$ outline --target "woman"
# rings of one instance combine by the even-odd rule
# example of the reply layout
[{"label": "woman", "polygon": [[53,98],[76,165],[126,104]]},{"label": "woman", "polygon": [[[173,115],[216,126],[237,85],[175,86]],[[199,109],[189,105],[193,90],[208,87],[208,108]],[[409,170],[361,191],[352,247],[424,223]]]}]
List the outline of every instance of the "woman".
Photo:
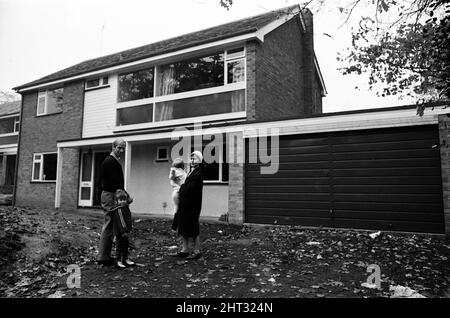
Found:
[{"label": "woman", "polygon": [[[179,190],[179,204],[177,213],[173,223],[172,228],[177,230],[178,234],[182,236],[182,250],[173,256],[182,257],[186,257],[186,259],[198,259],[202,256],[200,250],[199,227],[199,220],[202,204],[203,180],[203,173],[201,165],[203,160],[203,156],[200,151],[194,151],[191,155],[191,170],[187,176],[185,182],[181,186]],[[193,243],[193,253],[189,256],[189,243],[192,239]]]}]

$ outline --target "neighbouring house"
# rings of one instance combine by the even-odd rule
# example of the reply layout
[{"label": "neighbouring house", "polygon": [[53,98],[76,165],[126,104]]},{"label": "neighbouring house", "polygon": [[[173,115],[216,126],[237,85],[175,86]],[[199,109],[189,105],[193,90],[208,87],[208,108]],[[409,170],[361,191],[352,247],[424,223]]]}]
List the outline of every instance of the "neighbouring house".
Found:
[{"label": "neighbouring house", "polygon": [[15,101],[13,102],[7,102],[0,104],[0,193],[5,194],[12,195],[13,191],[17,150],[18,139],[20,123],[20,109],[21,101]]},{"label": "neighbouring house", "polygon": [[[327,94],[313,47],[313,16],[308,10],[301,11],[299,6],[289,7],[114,54],[86,61],[15,88],[22,95],[21,130],[19,142],[15,205],[66,208],[98,207],[100,190],[99,173],[101,162],[110,151],[113,140],[120,136],[127,144],[123,162],[126,188],[134,198],[132,212],[173,215],[168,174],[173,152],[180,145],[176,136],[192,137],[195,146],[216,157],[216,162],[207,165],[203,198],[202,216],[217,218],[227,213],[230,223],[296,224],[300,225],[436,233],[450,233],[449,177],[450,173],[448,142],[450,123],[444,108],[427,109],[422,117],[417,116],[414,106],[350,112],[322,114],[322,98]],[[194,148],[190,145],[182,154],[187,155]],[[277,168],[270,173],[262,172],[273,167]],[[216,147],[208,148],[213,140]]]}]

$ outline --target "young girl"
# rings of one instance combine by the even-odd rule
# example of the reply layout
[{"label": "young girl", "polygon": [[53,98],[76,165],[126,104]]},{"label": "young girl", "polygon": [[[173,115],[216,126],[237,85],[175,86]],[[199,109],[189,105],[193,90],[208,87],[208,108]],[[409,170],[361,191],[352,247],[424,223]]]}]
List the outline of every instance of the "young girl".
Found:
[{"label": "young girl", "polygon": [[128,259],[129,237],[131,232],[132,226],[131,212],[129,206],[132,200],[127,193],[123,190],[120,189],[115,192],[116,207],[112,208],[111,210],[113,222],[113,233],[116,237],[118,245],[117,254],[117,266],[121,268],[134,265],[135,263]]},{"label": "young girl", "polygon": [[174,207],[174,224],[172,227],[175,231],[176,227],[176,214],[178,209],[179,197],[179,190],[181,186],[184,182],[186,178],[186,173],[184,169],[184,162],[180,157],[174,160],[170,169],[169,177],[170,183],[172,187],[172,196]]}]

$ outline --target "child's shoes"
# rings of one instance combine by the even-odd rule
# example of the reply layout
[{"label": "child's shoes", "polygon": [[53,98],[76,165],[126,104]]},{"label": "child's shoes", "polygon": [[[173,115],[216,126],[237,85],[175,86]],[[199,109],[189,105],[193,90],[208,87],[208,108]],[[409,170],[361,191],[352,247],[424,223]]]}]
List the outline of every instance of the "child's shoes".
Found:
[{"label": "child's shoes", "polygon": [[126,268],[126,265],[121,261],[117,261],[117,267],[122,268]]},{"label": "child's shoes", "polygon": [[134,266],[135,264],[136,263],[132,261],[127,259],[127,260],[124,261],[127,267],[128,266]]}]

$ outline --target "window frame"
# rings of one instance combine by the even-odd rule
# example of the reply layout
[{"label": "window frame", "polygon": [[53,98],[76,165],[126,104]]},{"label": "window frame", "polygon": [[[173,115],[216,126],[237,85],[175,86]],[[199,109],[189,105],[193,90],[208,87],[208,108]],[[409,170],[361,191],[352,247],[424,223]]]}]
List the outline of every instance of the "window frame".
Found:
[{"label": "window frame", "polygon": [[[117,132],[154,127],[160,127],[170,125],[178,125],[192,122],[192,119],[204,121],[210,121],[228,119],[242,119],[246,118],[247,102],[247,49],[244,43],[221,51],[213,50],[208,53],[201,54],[199,57],[206,56],[222,52],[224,53],[224,84],[220,86],[195,90],[191,91],[176,93],[167,95],[157,96],[157,89],[156,80],[158,77],[158,65],[167,64],[169,61],[159,64],[141,66],[141,68],[128,71],[129,72],[153,68],[153,97],[134,100],[129,101],[119,102],[118,96],[119,92],[119,85],[117,85],[116,114],[118,109],[148,104],[153,104],[153,115],[152,122],[124,125],[117,125],[117,120],[113,131]],[[172,119],[160,121],[155,121],[156,104],[158,103],[203,96],[236,91],[244,89],[245,102],[244,100],[244,111],[226,113],[176,119]],[[228,62],[243,60],[245,69],[243,81],[232,83],[228,83]],[[242,47],[242,53],[231,58],[227,58],[228,51],[234,50]],[[119,75],[128,72],[122,70]]]},{"label": "window frame", "polygon": [[14,121],[14,133],[19,133],[20,127],[20,116],[17,116]]},{"label": "window frame", "polygon": [[[152,100],[155,96],[155,83],[156,69],[156,65],[151,65],[153,66],[144,66],[141,68],[136,68],[122,71],[117,74],[117,80],[116,101],[116,105],[129,105],[129,107],[141,105],[136,103],[143,100]],[[152,70],[152,77],[153,75],[152,82],[152,97],[136,99],[128,100],[124,101],[120,101],[120,78],[121,76],[139,72],[143,71],[147,71],[148,70]]]},{"label": "window frame", "polygon": [[[104,75],[106,76],[99,76],[91,78],[86,79],[85,82],[85,91],[95,90],[96,89],[110,87],[109,80],[109,75]],[[99,81],[99,85],[88,87],[87,86],[88,81],[96,80],[97,78]],[[106,79],[106,84],[105,81],[105,77]]]},{"label": "window frame", "polygon": [[[56,154],[57,158],[56,163],[57,166],[59,160],[58,156],[58,152],[44,152],[40,153],[33,153],[32,162],[32,171],[31,182],[55,183],[56,183],[56,177],[55,180],[43,180],[44,162],[44,155],[51,154]],[[36,163],[40,163],[39,170],[39,179],[34,179],[35,173],[35,165]],[[41,156],[40,159],[36,159],[37,156]]]},{"label": "window frame", "polygon": [[[64,87],[55,87],[57,88],[42,90],[43,91],[38,91],[38,95],[36,107],[36,115],[37,117],[50,115],[62,113],[63,111],[61,110],[54,112],[49,113],[48,110],[48,95],[49,91],[54,91],[60,89],[62,89],[62,93],[64,97]],[[44,111],[43,113],[39,113],[39,101],[41,97],[43,97],[45,98],[44,105]]]},{"label": "window frame", "polygon": [[[229,164],[226,157],[225,157],[228,153],[224,151],[224,147],[228,148],[229,144],[224,141],[219,149],[219,157],[223,158],[222,159],[221,162],[218,162],[219,176],[220,177],[216,180],[205,180],[204,178],[204,184],[209,185],[225,185],[229,184],[229,180],[224,181],[223,178],[223,165],[225,164]],[[202,155],[205,147],[208,142],[208,140],[206,140],[207,141],[206,143],[202,145]],[[203,164],[208,164],[204,162]],[[193,151],[193,148],[190,150]],[[228,174],[228,179],[229,179],[229,175]],[[211,140],[209,140],[209,142],[211,142]]]},{"label": "window frame", "polygon": [[[0,120],[11,118],[13,117],[17,119],[14,119],[13,130],[12,132],[4,133],[0,133],[0,137],[4,137],[18,135],[20,127],[20,117],[18,114],[14,114],[12,115],[8,115],[0,117]],[[18,125],[19,123],[19,128],[18,126],[16,131],[16,125]]]},{"label": "window frame", "polygon": [[[156,162],[168,162],[169,160],[170,155],[169,154],[169,146],[157,146],[156,155]],[[161,157],[159,157],[160,153],[159,151],[163,149],[167,150],[166,151],[166,156],[165,158]]]}]

